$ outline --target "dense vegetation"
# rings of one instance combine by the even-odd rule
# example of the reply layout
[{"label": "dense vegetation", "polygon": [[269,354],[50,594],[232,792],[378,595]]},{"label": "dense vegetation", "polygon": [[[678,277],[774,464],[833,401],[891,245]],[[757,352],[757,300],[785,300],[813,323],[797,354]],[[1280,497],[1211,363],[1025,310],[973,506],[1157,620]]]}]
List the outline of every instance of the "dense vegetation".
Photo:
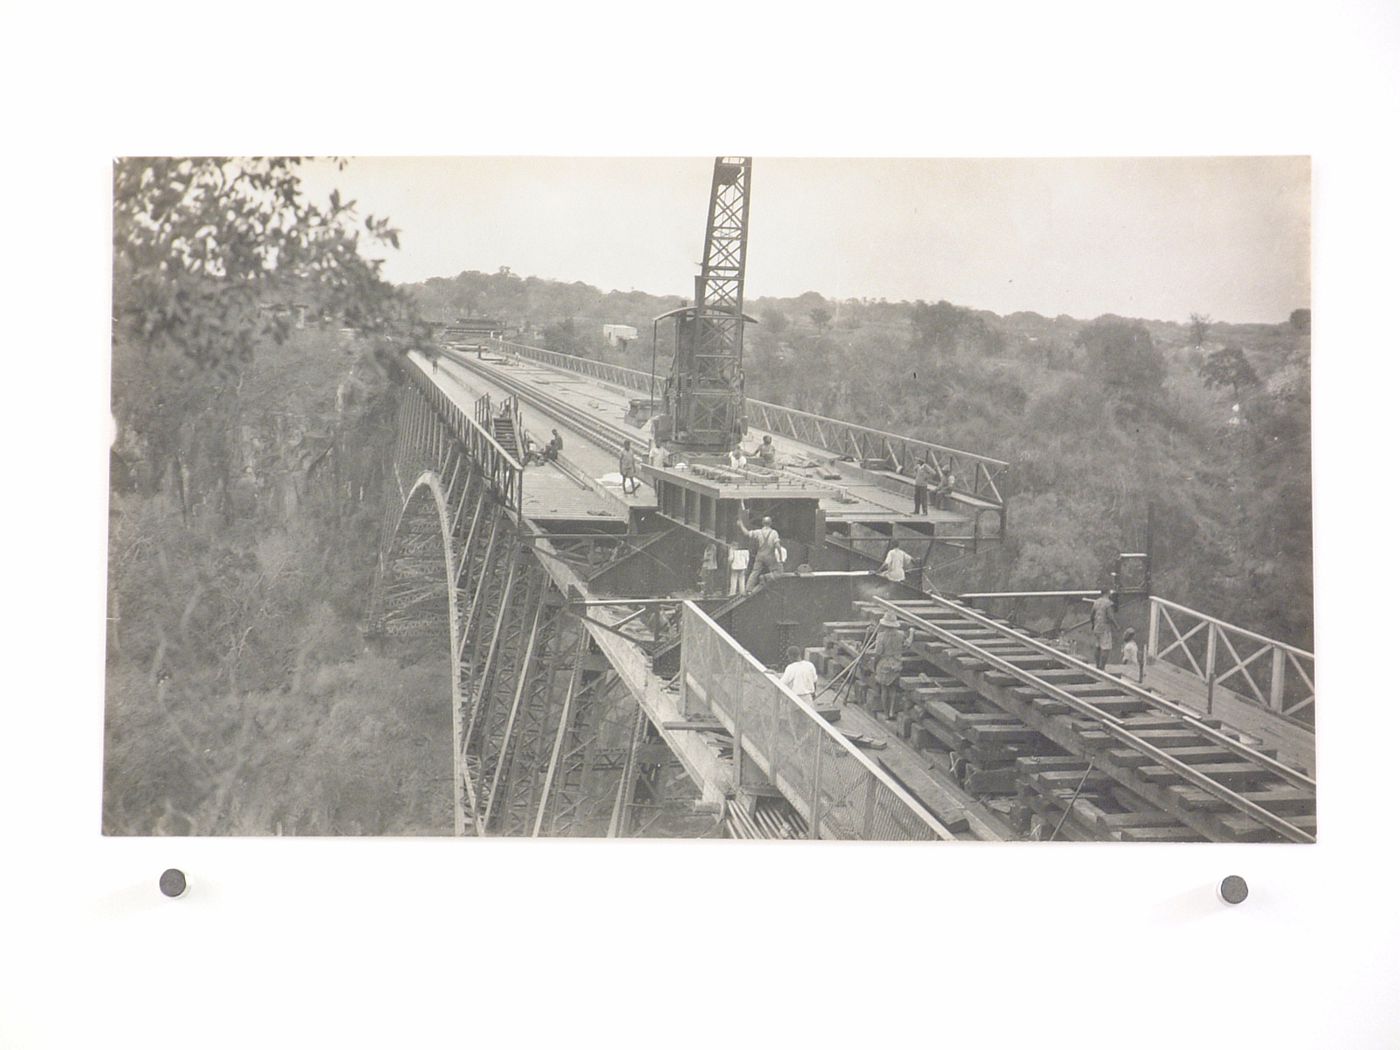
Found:
[{"label": "dense vegetation", "polygon": [[[746,334],[746,388],[750,395],[1010,460],[1013,472],[1009,541],[972,568],[985,588],[1089,587],[1101,582],[1118,551],[1141,549],[1150,504],[1154,505],[1154,589],[1168,597],[1301,645],[1311,646],[1310,325],[1305,308],[1276,324],[1231,325],[1198,315],[1179,323],[1107,316],[1089,321],[1021,312],[1004,317],[944,302],[834,301],[812,292],[790,299],[750,299],[747,310],[761,321]],[[505,270],[429,280],[413,289],[426,317],[439,320],[485,314],[519,327],[528,342],[648,369],[651,362],[650,319],[685,300],[518,277]],[[626,348],[609,347],[601,335],[604,323],[633,324],[644,335]],[[662,331],[659,367],[664,370],[670,353]]]},{"label": "dense vegetation", "polygon": [[[405,338],[387,334],[409,304],[360,258],[351,207],[336,200],[324,211],[301,199],[294,163],[210,161],[120,161],[116,174],[113,407],[119,430],[113,449],[109,555],[108,697],[103,827],[108,833],[421,833],[450,830],[450,743],[446,664],[409,666],[366,650],[359,627],[375,564],[393,406],[389,373]],[[298,327],[297,304],[327,326]],[[370,236],[393,237],[381,219],[368,221]]]}]

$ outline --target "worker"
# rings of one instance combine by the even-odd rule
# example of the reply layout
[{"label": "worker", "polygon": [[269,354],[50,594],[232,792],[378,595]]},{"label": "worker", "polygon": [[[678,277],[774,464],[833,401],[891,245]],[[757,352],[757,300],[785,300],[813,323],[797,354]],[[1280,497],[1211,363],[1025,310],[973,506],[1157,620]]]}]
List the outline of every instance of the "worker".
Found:
[{"label": "worker", "polygon": [[1136,640],[1135,628],[1129,627],[1123,631],[1122,656],[1122,662],[1128,669],[1130,677],[1134,675],[1139,683],[1143,682],[1144,667],[1143,654]]},{"label": "worker", "polygon": [[736,546],[731,549],[729,557],[729,580],[728,595],[746,594],[746,575],[750,562],[750,553],[746,546]]},{"label": "worker", "polygon": [[1119,627],[1109,587],[1103,587],[1099,597],[1092,602],[1090,618],[1092,633],[1096,642],[1095,657],[1095,665],[1100,671],[1106,667],[1113,642],[1113,632]]},{"label": "worker", "polygon": [[[622,477],[622,488],[624,494],[633,494],[640,489],[640,481],[637,475],[637,461],[629,439],[625,439],[619,458],[619,471]],[[629,480],[632,484],[629,490]]]},{"label": "worker", "polygon": [[813,663],[803,657],[798,646],[788,646],[786,653],[788,662],[781,676],[781,683],[789,688],[801,700],[809,704],[814,704],[817,680],[817,672]]},{"label": "worker", "polygon": [[770,468],[776,466],[777,458],[777,452],[770,435],[765,435],[755,453],[755,457],[762,466]]},{"label": "worker", "polygon": [[905,632],[894,612],[887,610],[878,623],[872,652],[875,660],[874,678],[877,688],[876,711],[882,711],[891,719],[896,715],[899,702],[899,677],[903,669],[903,655],[906,644]]},{"label": "worker", "polygon": [[937,477],[936,473],[926,460],[920,460],[915,469],[913,478],[914,482],[914,514],[927,514],[929,507],[929,483]]},{"label": "worker", "polygon": [[551,437],[544,449],[542,455],[543,460],[551,462],[557,461],[563,446],[562,438],[557,429],[551,429]]},{"label": "worker", "polygon": [[746,590],[752,591],[759,579],[781,571],[781,542],[779,534],[773,527],[771,517],[764,515],[760,529],[750,530],[744,525],[742,518],[738,519],[738,527],[745,536],[756,541],[757,547],[753,566],[746,584]]},{"label": "worker", "polygon": [[893,582],[904,582],[909,568],[913,562],[913,558],[901,548],[898,540],[892,540],[889,550],[877,574]]},{"label": "worker", "polygon": [[711,543],[704,548],[700,568],[699,581],[702,594],[707,597],[714,592],[715,579],[718,571],[720,551],[717,544]]},{"label": "worker", "polygon": [[664,468],[668,457],[667,452],[663,444],[653,441],[650,445],[647,455],[648,461],[652,467]]},{"label": "worker", "polygon": [[731,469],[740,470],[747,465],[747,459],[740,444],[737,441],[729,453],[729,465]]}]

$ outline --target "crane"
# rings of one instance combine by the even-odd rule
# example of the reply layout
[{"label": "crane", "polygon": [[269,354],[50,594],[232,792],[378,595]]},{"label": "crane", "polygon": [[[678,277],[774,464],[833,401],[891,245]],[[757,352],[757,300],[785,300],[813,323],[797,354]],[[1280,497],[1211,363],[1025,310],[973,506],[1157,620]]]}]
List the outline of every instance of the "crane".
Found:
[{"label": "crane", "polygon": [[688,454],[724,454],[746,432],[742,361],[744,324],[753,320],[743,314],[743,300],[752,158],[720,157],[715,158],[703,257],[695,285],[695,303],[664,314],[655,320],[675,318],[675,357],[664,390],[663,413],[656,421],[656,440],[668,442],[674,451]]}]

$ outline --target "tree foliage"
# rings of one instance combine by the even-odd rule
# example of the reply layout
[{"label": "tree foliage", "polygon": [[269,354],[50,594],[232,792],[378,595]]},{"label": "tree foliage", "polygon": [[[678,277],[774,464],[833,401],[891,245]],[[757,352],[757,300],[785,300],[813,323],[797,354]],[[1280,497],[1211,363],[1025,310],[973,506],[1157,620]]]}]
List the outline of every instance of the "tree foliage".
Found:
[{"label": "tree foliage", "polygon": [[1230,387],[1237,401],[1244,390],[1259,385],[1259,378],[1243,351],[1237,346],[1229,345],[1210,353],[1200,367],[1199,373],[1205,385],[1210,388]]},{"label": "tree foliage", "polygon": [[759,314],[761,324],[770,333],[775,336],[783,334],[789,328],[789,320],[786,314],[782,311],[773,307],[765,307]]},{"label": "tree foliage", "polygon": [[1161,387],[1166,374],[1165,359],[1143,324],[1105,315],[1083,327],[1074,341],[1086,351],[1090,369],[1099,376],[1106,386],[1131,394],[1150,394]]},{"label": "tree foliage", "polygon": [[1212,323],[1212,319],[1209,314],[1191,313],[1190,318],[1190,337],[1193,345],[1197,347],[1203,346]]},{"label": "tree foliage", "polygon": [[291,329],[291,304],[302,301],[352,327],[380,328],[403,309],[402,298],[380,276],[380,264],[360,255],[362,232],[369,241],[398,246],[398,233],[386,219],[369,215],[359,227],[353,201],[342,201],[334,191],[325,207],[307,201],[302,193],[298,158],[206,158],[123,158],[115,163],[113,245],[115,338],[153,353],[172,348],[200,365],[222,370],[249,359],[258,342],[282,343]]},{"label": "tree foliage", "polygon": [[[379,278],[379,264],[359,254],[367,242],[395,244],[398,236],[385,219],[355,220],[354,205],[333,192],[327,206],[312,205],[301,195],[296,159],[202,159],[119,160],[114,182],[113,409],[117,420],[109,537],[108,704],[103,828],[112,833],[246,833],[411,830],[431,806],[427,803],[404,825],[375,812],[400,786],[382,762],[404,758],[398,774],[412,776],[415,757],[396,746],[410,728],[376,715],[383,691],[323,690],[316,705],[313,686],[330,668],[363,658],[358,622],[374,570],[393,402],[385,360],[424,337],[411,299]],[[360,727],[333,740],[318,734]],[[304,304],[302,329],[292,305]]]},{"label": "tree foliage", "polygon": [[954,305],[943,299],[931,305],[919,299],[913,305],[910,317],[913,328],[913,342],[917,348],[938,350],[946,353],[967,352],[1000,353],[1004,346],[1002,335],[991,328],[986,319],[968,308]]}]

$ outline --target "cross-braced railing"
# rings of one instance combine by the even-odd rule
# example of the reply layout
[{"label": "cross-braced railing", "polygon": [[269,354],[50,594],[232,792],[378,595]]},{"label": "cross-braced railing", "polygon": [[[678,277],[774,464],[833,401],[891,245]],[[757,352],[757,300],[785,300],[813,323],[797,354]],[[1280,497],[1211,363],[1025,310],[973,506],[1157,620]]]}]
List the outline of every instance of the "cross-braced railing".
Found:
[{"label": "cross-braced railing", "polygon": [[763,666],[693,602],[682,605],[682,679],[684,693],[706,709],[733,734],[736,755],[741,749],[805,820],[814,837],[839,839],[910,840],[952,839],[953,834],[807,704],[767,672]]},{"label": "cross-braced railing", "polygon": [[1151,597],[1147,656],[1185,670],[1212,688],[1219,687],[1270,710],[1312,725],[1315,711],[1315,654],[1161,598]]},{"label": "cross-braced railing", "polygon": [[497,339],[494,344],[500,353],[509,353],[554,367],[570,371],[626,388],[641,391],[649,391],[652,379],[649,373],[614,364],[519,343]]},{"label": "cross-braced railing", "polygon": [[[470,458],[485,476],[501,503],[519,516],[521,510],[523,493],[521,464],[501,446],[484,426],[460,407],[432,380],[428,371],[416,358],[409,357],[404,360],[404,370],[455,440],[464,446]],[[478,405],[473,413],[481,411]]]}]

